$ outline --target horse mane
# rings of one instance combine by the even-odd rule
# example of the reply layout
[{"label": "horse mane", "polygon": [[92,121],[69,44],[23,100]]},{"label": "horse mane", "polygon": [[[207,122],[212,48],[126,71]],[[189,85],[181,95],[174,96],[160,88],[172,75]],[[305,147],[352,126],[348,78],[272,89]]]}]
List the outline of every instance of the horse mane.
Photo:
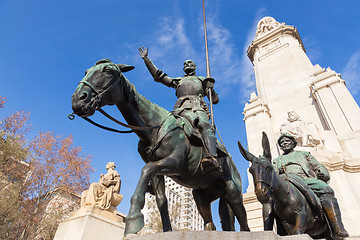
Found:
[{"label": "horse mane", "polygon": [[109,59],[102,59],[98,61],[95,63],[95,66],[103,63],[114,63]]},{"label": "horse mane", "polygon": [[130,82],[122,73],[124,84],[124,95],[128,97],[127,98],[126,100],[129,102],[134,101],[139,102],[138,98],[143,100],[141,101],[145,101],[149,103],[153,108],[160,110],[166,115],[170,112],[157,104],[155,103],[154,103],[141,94],[136,90],[136,88],[132,82]]}]

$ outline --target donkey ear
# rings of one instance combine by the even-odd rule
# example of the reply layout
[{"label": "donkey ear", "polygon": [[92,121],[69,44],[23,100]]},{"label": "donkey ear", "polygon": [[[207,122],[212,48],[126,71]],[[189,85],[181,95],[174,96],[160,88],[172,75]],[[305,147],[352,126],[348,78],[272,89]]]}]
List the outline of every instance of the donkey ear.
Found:
[{"label": "donkey ear", "polygon": [[130,65],[120,64],[116,64],[119,68],[121,72],[127,72],[132,70],[136,67]]},{"label": "donkey ear", "polygon": [[239,140],[238,142],[238,146],[241,153],[245,159],[251,162],[255,159],[256,159],[256,157],[248,151],[245,149],[244,148],[241,144]]},{"label": "donkey ear", "polygon": [[262,132],[262,142],[263,152],[263,156],[270,161],[271,161],[271,153],[269,141],[266,133],[264,132]]}]

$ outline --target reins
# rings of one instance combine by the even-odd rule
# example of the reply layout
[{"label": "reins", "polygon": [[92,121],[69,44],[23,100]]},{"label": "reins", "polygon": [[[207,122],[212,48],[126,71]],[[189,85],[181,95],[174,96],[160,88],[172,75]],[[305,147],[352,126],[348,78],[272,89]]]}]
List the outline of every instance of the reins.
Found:
[{"label": "reins", "polygon": [[287,179],[286,178],[288,185],[288,190],[287,192],[289,195],[290,191],[290,182],[289,177],[285,168],[285,166],[282,166],[282,167]]},{"label": "reins", "polygon": [[[143,127],[130,125],[124,123],[114,118],[103,110],[102,108],[96,109],[106,117],[118,124],[124,127],[130,128],[132,130],[123,131],[119,130],[104,126],[100,124],[95,122],[87,117],[80,117],[82,118],[88,122],[100,128],[105,130],[114,132],[119,133],[131,133],[135,131],[133,130],[141,130],[139,131],[149,130],[153,129],[160,128],[160,126],[147,126]],[[74,120],[75,116],[73,112],[72,114],[68,115],[68,117],[70,120]]]},{"label": "reins", "polygon": [[104,111],[103,109],[99,108],[98,111],[104,115],[104,116],[118,124],[124,127],[131,128],[129,129],[136,130],[149,130],[153,129],[160,128],[160,126],[147,126],[143,127],[131,125],[126,124],[114,118]]},{"label": "reins", "polygon": [[123,131],[107,127],[99,124],[86,117],[82,117],[83,119],[92,124],[100,128],[105,130],[114,132],[119,133],[130,133],[135,132],[131,129],[132,130]]}]

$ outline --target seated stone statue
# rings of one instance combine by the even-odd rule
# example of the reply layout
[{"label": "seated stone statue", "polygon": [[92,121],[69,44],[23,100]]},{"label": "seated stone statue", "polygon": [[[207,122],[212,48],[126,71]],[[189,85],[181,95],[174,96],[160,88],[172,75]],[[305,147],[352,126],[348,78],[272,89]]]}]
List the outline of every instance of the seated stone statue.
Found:
[{"label": "seated stone statue", "polygon": [[287,132],[289,133],[297,140],[298,146],[307,147],[314,147],[320,143],[320,138],[317,131],[316,126],[312,123],[306,123],[300,119],[299,115],[293,110],[289,110],[291,111],[288,111],[288,119],[287,117],[288,122],[281,125],[280,130],[281,133]]},{"label": "seated stone statue", "polygon": [[116,170],[114,170],[116,166],[115,166],[114,162],[110,162],[105,166],[108,171],[105,175],[101,173],[99,182],[91,184],[88,190],[86,190],[82,193],[81,200],[81,206],[97,206],[104,210],[112,211],[113,212],[122,200],[123,197],[120,193],[119,195],[121,184],[120,176]]}]

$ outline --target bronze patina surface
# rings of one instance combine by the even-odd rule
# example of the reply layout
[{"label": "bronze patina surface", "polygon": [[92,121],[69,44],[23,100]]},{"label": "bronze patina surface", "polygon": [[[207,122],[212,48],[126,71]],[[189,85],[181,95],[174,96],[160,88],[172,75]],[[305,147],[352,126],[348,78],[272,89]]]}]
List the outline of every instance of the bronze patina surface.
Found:
[{"label": "bronze patina surface", "polygon": [[116,105],[129,125],[141,127],[146,127],[141,130],[134,128],[134,132],[139,138],[138,151],[146,164],[141,171],[141,175],[131,200],[131,205],[126,220],[125,235],[139,232],[145,224],[141,211],[145,202],[145,195],[150,181],[156,197],[157,205],[160,211],[164,231],[171,231],[171,227],[165,193],[164,175],[168,176],[181,185],[193,188],[193,195],[200,213],[204,220],[206,230],[215,230],[212,218],[210,204],[220,197],[219,209],[223,230],[234,230],[234,222],[232,212],[236,217],[242,231],[249,231],[242,195],[242,187],[240,175],[232,159],[219,148],[216,150],[217,160],[222,171],[203,171],[199,165],[206,152],[202,142],[197,140],[196,136],[186,118],[174,114],[153,103],[137,92],[133,84],[124,77],[123,73],[132,69],[133,67],[121,64],[115,64],[106,58],[99,61],[91,68],[86,71],[86,75],[79,84],[72,97],[72,107],[75,114],[82,117],[92,116],[96,110],[106,105]]},{"label": "bronze patina surface", "polygon": [[299,151],[295,151],[296,141],[294,137],[287,133],[283,133],[277,141],[284,153],[271,161],[270,147],[267,136],[264,132],[262,142],[264,152],[262,157],[256,157],[242,147],[239,141],[240,151],[245,158],[252,163],[249,171],[253,175],[255,190],[258,199],[263,205],[264,230],[272,230],[274,221],[276,218],[278,235],[289,235],[306,233],[315,238],[327,238],[340,239],[349,236],[342,223],[340,210],[332,188],[326,183],[330,178],[329,173],[325,166],[319,163],[309,152]]}]

